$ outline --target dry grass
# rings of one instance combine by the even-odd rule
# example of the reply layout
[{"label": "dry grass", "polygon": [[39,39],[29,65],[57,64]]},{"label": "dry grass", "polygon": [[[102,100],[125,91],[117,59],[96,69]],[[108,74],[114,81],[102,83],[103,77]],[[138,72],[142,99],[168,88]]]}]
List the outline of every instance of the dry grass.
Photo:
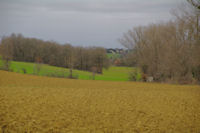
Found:
[{"label": "dry grass", "polygon": [[91,81],[76,80],[42,77],[23,75],[15,73],[0,71],[0,132],[11,133],[15,132],[22,133],[35,133],[39,132],[54,133],[107,133],[139,133],[143,132],[154,133],[190,133],[188,132],[200,133],[200,86],[184,86],[160,84],[149,84],[143,83],[121,82]]}]

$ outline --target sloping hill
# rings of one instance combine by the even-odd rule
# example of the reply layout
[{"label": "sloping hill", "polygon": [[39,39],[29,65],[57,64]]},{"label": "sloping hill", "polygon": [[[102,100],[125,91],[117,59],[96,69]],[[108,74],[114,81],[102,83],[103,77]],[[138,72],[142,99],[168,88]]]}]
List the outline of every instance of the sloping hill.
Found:
[{"label": "sloping hill", "polygon": [[[41,71],[37,72],[37,64],[33,63],[11,61],[10,69],[14,72],[21,73],[31,74],[43,76],[49,76],[64,77],[68,77],[69,73],[69,69],[60,67],[58,67],[47,65],[44,64],[39,66]],[[117,81],[128,81],[129,79],[129,73],[135,68],[127,67],[115,67],[113,66],[108,69],[104,69],[103,72],[103,74],[97,74],[96,73],[95,80],[100,80]],[[73,73],[73,75],[79,79],[90,80],[92,79],[92,73],[90,72],[78,70],[74,70]],[[2,65],[2,61],[0,59],[0,66]]]},{"label": "sloping hill", "polygon": [[200,132],[200,86],[188,86],[144,83],[103,81],[77,80],[59,78],[55,78],[21,74],[10,72],[0,71],[0,132],[30,132],[44,132],[48,133],[63,132],[83,133],[88,132],[97,132],[101,133],[116,132],[126,133],[141,132],[152,132],[156,133],[165,132],[188,133],[189,132],[196,133]]}]

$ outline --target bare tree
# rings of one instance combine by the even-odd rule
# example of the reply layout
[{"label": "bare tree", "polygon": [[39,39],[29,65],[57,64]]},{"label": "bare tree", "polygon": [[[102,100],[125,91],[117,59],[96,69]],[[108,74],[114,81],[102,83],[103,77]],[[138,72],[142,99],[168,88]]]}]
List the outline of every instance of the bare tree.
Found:
[{"label": "bare tree", "polygon": [[95,75],[97,71],[97,67],[93,67],[91,68],[92,74],[92,79],[95,80]]},{"label": "bare tree", "polygon": [[69,77],[73,78],[73,69],[78,69],[82,70],[91,71],[92,66],[96,66],[98,68],[98,72],[101,73],[103,68],[108,66],[108,61],[106,57],[106,53],[104,48],[100,48],[86,47],[88,48],[80,47],[74,47],[69,44],[61,45],[55,42],[51,41],[45,41],[33,38],[26,38],[24,37],[20,34],[13,34],[10,36],[6,37],[2,39],[2,42],[0,46],[1,48],[0,54],[2,55],[3,60],[5,60],[5,65],[7,70],[9,67],[9,61],[11,60],[29,62],[33,62],[37,63],[35,73],[39,73],[39,71],[41,67],[41,61],[45,64],[62,67],[66,67],[70,69],[69,72],[70,73]]},{"label": "bare tree", "polygon": [[200,10],[200,1],[198,0],[187,0],[188,2],[198,10]]},{"label": "bare tree", "polygon": [[93,67],[94,65],[97,69],[97,73],[102,74],[104,66],[106,69],[108,66],[108,60],[106,56],[106,52],[104,48],[94,48],[94,49],[92,53]]},{"label": "bare tree", "polygon": [[121,44],[129,49],[133,49],[134,53],[132,54],[133,58],[137,64],[141,69],[145,75],[151,76],[157,81],[165,81],[169,79],[174,81],[183,82],[181,81],[188,82],[192,82],[193,78],[198,79],[197,73],[199,69],[200,55],[199,56],[200,51],[199,44],[198,23],[196,20],[196,16],[189,11],[185,11],[177,15],[177,19],[175,21],[171,22],[155,24],[152,24],[145,27],[137,27],[132,30],[129,30],[120,40]]},{"label": "bare tree", "polygon": [[13,58],[13,47],[12,40],[9,38],[3,38],[0,46],[0,52],[3,60],[4,68],[3,69],[7,70],[11,69],[9,68],[10,66],[10,60],[14,59]]},{"label": "bare tree", "polygon": [[35,60],[36,64],[35,68],[36,70],[36,74],[40,74],[39,73],[42,67],[42,61],[41,57],[36,57]]},{"label": "bare tree", "polygon": [[70,45],[66,45],[64,46],[65,54],[65,60],[67,61],[65,61],[68,68],[69,68],[69,74],[70,72],[69,77],[69,78],[73,78],[73,71],[75,63],[75,49]]}]

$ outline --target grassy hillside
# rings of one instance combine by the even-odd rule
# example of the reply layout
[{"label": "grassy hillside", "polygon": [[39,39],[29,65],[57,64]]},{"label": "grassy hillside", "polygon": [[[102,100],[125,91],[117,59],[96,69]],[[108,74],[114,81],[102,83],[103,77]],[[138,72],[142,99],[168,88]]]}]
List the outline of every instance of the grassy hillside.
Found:
[{"label": "grassy hillside", "polygon": [[141,133],[162,133],[166,132],[177,133],[196,133],[200,132],[200,86],[184,86],[174,85],[126,82],[114,82],[83,80],[76,80],[60,78],[55,78],[20,74],[11,72],[1,71],[0,72],[0,132],[10,133],[11,132],[28,133],[32,132],[33,133],[39,132],[46,133],[65,133],[69,132],[78,133],[96,132],[101,133],[132,133],[136,132]]},{"label": "grassy hillside", "polygon": [[[46,65],[41,65],[41,67],[39,73],[37,73],[37,65],[33,63],[21,62],[12,61],[10,67],[10,68],[13,72],[24,73],[23,69],[25,70],[27,74],[34,74],[42,76],[49,76],[56,75],[62,77],[67,77],[69,74],[69,69],[65,68],[58,67]],[[100,80],[117,81],[128,81],[129,74],[132,70],[134,68],[126,67],[115,67],[113,66],[108,69],[104,69],[103,72],[103,74],[96,74],[95,80]],[[90,80],[92,79],[92,73],[86,71],[74,70],[74,76],[78,76],[79,79]],[[2,63],[0,60],[0,65],[1,67]]]},{"label": "grassy hillside", "polygon": [[115,59],[120,58],[120,54],[116,53],[107,53],[107,57],[111,59]]}]

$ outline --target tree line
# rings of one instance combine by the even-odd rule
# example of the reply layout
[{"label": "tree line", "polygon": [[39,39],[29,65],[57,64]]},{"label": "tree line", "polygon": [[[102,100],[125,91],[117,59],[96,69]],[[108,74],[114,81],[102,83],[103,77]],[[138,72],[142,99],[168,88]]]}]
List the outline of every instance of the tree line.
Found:
[{"label": "tree line", "polygon": [[128,62],[133,63],[131,64],[139,67],[143,73],[143,80],[150,76],[154,78],[155,81],[162,82],[169,82],[188,83],[200,81],[200,36],[199,32],[200,20],[200,2],[197,0],[187,0],[192,5],[186,5],[179,10],[172,12],[175,16],[175,20],[164,23],[151,24],[147,26],[140,26],[128,31],[120,40],[121,44],[127,48],[132,50],[131,54],[129,54]]},{"label": "tree line", "polygon": [[60,67],[70,68],[70,72],[71,74],[73,69],[77,69],[81,70],[97,72],[98,73],[102,73],[102,69],[105,67],[106,69],[109,65],[109,63],[106,55],[106,51],[104,48],[98,47],[74,47],[69,44],[67,44],[61,45],[55,42],[51,41],[44,41],[39,39],[31,38],[26,38],[24,37],[20,34],[12,34],[12,35],[5,37],[2,38],[0,45],[0,54],[5,63],[8,69],[10,60],[28,62],[42,63]]}]

